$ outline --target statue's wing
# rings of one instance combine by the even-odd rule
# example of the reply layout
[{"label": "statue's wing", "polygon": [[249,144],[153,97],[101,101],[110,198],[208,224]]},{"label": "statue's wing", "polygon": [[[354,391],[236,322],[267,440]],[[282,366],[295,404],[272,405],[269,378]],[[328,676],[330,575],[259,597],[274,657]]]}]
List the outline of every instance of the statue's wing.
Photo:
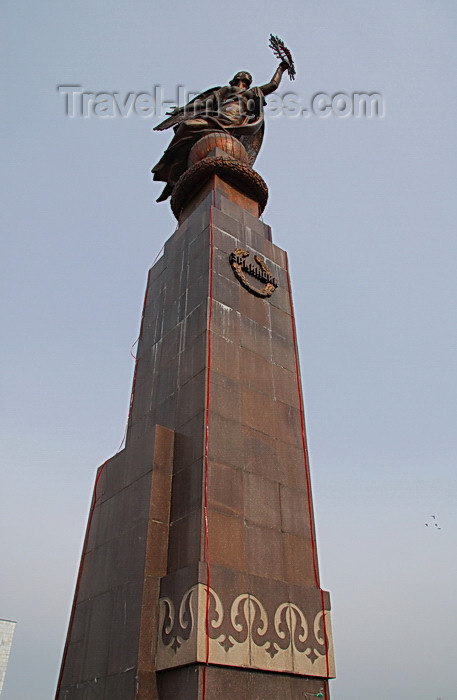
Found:
[{"label": "statue's wing", "polygon": [[195,103],[200,102],[204,102],[213,96],[221,87],[214,87],[198,95],[185,105],[181,107],[178,107],[171,111],[166,119],[155,127],[154,130],[161,131],[177,125],[183,121],[198,115],[197,105]]},{"label": "statue's wing", "polygon": [[249,164],[252,168],[262,144],[264,133],[264,126],[263,122],[261,127],[255,134],[249,135],[241,135],[240,140],[248,153]]}]

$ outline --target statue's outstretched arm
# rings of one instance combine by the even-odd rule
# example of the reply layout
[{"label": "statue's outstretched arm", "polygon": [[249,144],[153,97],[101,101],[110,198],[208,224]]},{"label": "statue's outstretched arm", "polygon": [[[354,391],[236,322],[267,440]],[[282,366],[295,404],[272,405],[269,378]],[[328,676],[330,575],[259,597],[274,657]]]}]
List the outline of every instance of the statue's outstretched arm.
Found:
[{"label": "statue's outstretched arm", "polygon": [[267,95],[275,91],[278,87],[281,81],[284,71],[288,70],[289,66],[288,62],[283,60],[278,67],[269,83],[266,84],[259,87],[263,94]]}]

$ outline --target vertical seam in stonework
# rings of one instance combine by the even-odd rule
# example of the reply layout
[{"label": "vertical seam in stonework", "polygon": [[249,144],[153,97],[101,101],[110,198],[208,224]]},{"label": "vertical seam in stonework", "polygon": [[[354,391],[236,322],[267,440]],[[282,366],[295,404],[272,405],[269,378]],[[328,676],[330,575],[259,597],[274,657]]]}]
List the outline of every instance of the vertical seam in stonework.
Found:
[{"label": "vertical seam in stonework", "polygon": [[206,651],[205,660],[202,677],[202,700],[206,699],[206,681],[207,665],[209,662],[209,609],[210,567],[209,544],[208,503],[209,453],[209,423],[210,389],[211,351],[212,298],[213,268],[213,234],[212,211],[215,201],[215,191],[213,185],[213,200],[210,206],[209,235],[209,262],[208,307],[207,346],[207,365],[206,388],[205,427],[204,482],[204,513],[205,535],[205,553],[207,578],[206,585],[205,614]]},{"label": "vertical seam in stonework", "polygon": [[327,678],[329,675],[329,670],[328,645],[326,629],[325,611],[324,594],[320,586],[319,576],[318,572],[315,533],[311,501],[311,487],[306,437],[303,402],[303,397],[300,378],[297,341],[293,303],[287,253],[285,253],[286,272],[287,276],[290,305],[291,311],[292,327],[298,395],[299,395],[300,416],[305,468],[305,472],[307,487],[308,510],[311,536],[313,566],[316,586],[321,590],[321,605],[323,620],[323,628],[325,651]]}]

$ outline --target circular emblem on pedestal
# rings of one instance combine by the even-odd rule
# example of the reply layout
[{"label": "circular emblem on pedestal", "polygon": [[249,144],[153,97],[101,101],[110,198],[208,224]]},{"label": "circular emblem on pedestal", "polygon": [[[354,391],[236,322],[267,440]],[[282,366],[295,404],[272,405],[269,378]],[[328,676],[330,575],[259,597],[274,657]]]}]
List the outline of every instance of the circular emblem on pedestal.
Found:
[{"label": "circular emblem on pedestal", "polygon": [[[249,252],[238,247],[237,249],[229,255],[229,260],[235,275],[243,286],[254,295],[265,298],[271,296],[278,285],[270,270],[266,264],[258,255],[254,255],[254,259],[257,265],[248,262]],[[254,281],[264,282],[264,287],[259,287]]]}]

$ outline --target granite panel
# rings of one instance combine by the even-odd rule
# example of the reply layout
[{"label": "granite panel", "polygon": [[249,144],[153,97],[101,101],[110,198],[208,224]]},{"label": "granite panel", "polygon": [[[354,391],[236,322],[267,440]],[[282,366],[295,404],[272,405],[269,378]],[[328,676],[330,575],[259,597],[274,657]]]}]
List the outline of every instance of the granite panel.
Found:
[{"label": "granite panel", "polygon": [[242,436],[239,423],[220,416],[217,413],[211,412],[209,422],[209,444],[208,449],[209,459],[216,462],[242,468],[243,464],[242,441]]},{"label": "granite panel", "polygon": [[262,576],[266,578],[285,580],[284,554],[283,536],[276,530],[247,523],[246,526],[246,560],[248,573],[258,576]]},{"label": "granite panel", "polygon": [[146,558],[145,575],[159,577],[165,575],[167,568],[168,541],[169,527],[168,523],[162,523],[150,520],[147,533]]},{"label": "granite panel", "polygon": [[218,229],[231,235],[240,240],[241,240],[243,226],[240,220],[236,217],[231,216],[216,208],[212,208],[212,220],[213,230]]},{"label": "granite panel", "polygon": [[274,363],[292,372],[296,372],[296,359],[294,346],[290,339],[284,338],[282,336],[272,333],[271,336],[271,356]]},{"label": "granite panel", "polygon": [[207,324],[207,302],[205,300],[192,310],[186,318],[184,322],[185,326],[183,344],[181,348],[181,352],[185,349],[187,353],[191,343],[206,330]]},{"label": "granite panel", "polygon": [[203,477],[203,465],[202,458],[190,465],[188,465],[176,472],[173,477],[172,489],[171,506],[170,522],[174,522],[189,514],[196,509],[200,508],[202,503]]},{"label": "granite panel", "polygon": [[247,426],[272,437],[276,435],[275,426],[276,428],[275,413],[277,409],[276,403],[266,395],[252,390],[246,386],[242,386],[242,423]]},{"label": "granite panel", "polygon": [[288,314],[291,314],[291,305],[289,293],[287,287],[278,286],[273,295],[269,299],[271,305]]},{"label": "granite panel", "polygon": [[232,377],[239,377],[239,347],[232,342],[220,336],[215,333],[211,333],[211,370]]},{"label": "granite panel", "polygon": [[182,323],[180,323],[163,336],[161,344],[160,356],[157,369],[160,370],[169,363],[171,359],[177,355],[179,351],[181,343],[181,335],[183,331]]},{"label": "granite panel", "polygon": [[210,509],[221,511],[228,515],[237,516],[242,516],[244,505],[243,470],[214,462],[210,462],[209,468],[208,487],[208,501]]},{"label": "granite panel", "polygon": [[283,482],[285,473],[285,467],[281,459],[278,459],[277,452],[278,443],[274,438],[246,426],[242,426],[243,464],[245,470],[251,472],[264,476],[274,481]]},{"label": "granite panel", "polygon": [[109,652],[111,620],[113,609],[114,599],[113,592],[110,591],[102,595],[93,598],[91,602],[90,623],[90,632],[85,641],[85,655],[82,680],[90,680],[96,677],[101,677],[106,676],[108,667],[108,656]]},{"label": "granite panel", "polygon": [[205,369],[180,387],[176,414],[177,424],[180,425],[185,424],[201,411],[205,404],[206,374]]},{"label": "granite panel", "polygon": [[243,287],[242,286],[240,294],[240,310],[241,314],[251,319],[262,326],[270,329],[270,307],[269,298],[261,298],[254,295]]},{"label": "granite panel", "polygon": [[168,525],[170,510],[171,488],[171,474],[164,473],[160,469],[155,467],[152,477],[152,481],[150,505],[150,518]]},{"label": "granite panel", "polygon": [[280,495],[280,487],[279,483],[249,472],[244,472],[244,512],[246,520],[258,525],[279,530],[281,526]]},{"label": "granite panel", "polygon": [[312,544],[309,538],[298,537],[288,533],[284,533],[283,540],[284,538],[285,568],[287,580],[297,585],[313,587],[315,581],[312,553]]},{"label": "granite panel", "polygon": [[306,493],[286,486],[282,485],[280,489],[281,517],[281,529],[285,532],[304,538],[310,538],[310,518],[307,497]]},{"label": "granite panel", "polygon": [[175,522],[171,523],[169,535],[168,568],[169,573],[183,568],[199,560],[202,549],[202,535],[201,510],[196,510]]},{"label": "granite panel", "polygon": [[175,447],[174,470],[175,472],[181,469],[186,465],[191,464],[204,455],[204,437],[205,415],[204,410],[181,427],[175,436]]},{"label": "granite panel", "polygon": [[166,671],[162,671],[157,674],[157,678],[159,695],[160,700],[195,700],[201,697],[201,682],[199,674],[199,667],[196,665],[191,665]]},{"label": "granite panel", "polygon": [[[180,357],[178,373],[178,380],[180,385],[184,384],[198,373],[205,368],[207,356],[207,334],[205,330],[191,342],[190,341],[186,348],[186,352],[181,353]],[[180,426],[176,424],[178,428]]]},{"label": "granite panel", "polygon": [[292,319],[291,315],[272,305],[270,305],[270,309],[271,329],[273,333],[283,337],[291,344],[293,343]]},{"label": "granite panel", "polygon": [[[135,698],[136,686],[136,668],[123,670],[123,672],[106,678],[106,686],[104,700],[126,700],[130,698]],[[91,696],[86,700],[91,700]]]},{"label": "granite panel", "polygon": [[236,311],[240,311],[240,295],[242,288],[239,282],[234,277],[232,272],[233,281],[224,276],[215,273],[212,278],[212,298],[228,307],[232,308]]},{"label": "granite panel", "polygon": [[208,509],[209,533],[209,558],[213,565],[231,568],[238,570],[245,570],[246,566],[245,547],[245,533],[243,519],[239,517],[230,516],[216,510]]},{"label": "granite panel", "polygon": [[209,404],[211,412],[215,412],[220,416],[239,423],[241,420],[241,386],[239,381],[213,371],[210,378],[211,379]]},{"label": "granite panel", "polygon": [[272,365],[274,385],[274,392],[275,398],[279,401],[290,405],[298,409],[300,408],[300,395],[298,390],[298,386],[296,373],[286,369],[278,365]]},{"label": "granite panel", "polygon": [[207,271],[197,279],[192,279],[191,283],[187,291],[186,314],[187,315],[195,308],[207,299],[208,292],[209,276]]},{"label": "granite panel", "polygon": [[[113,597],[114,604],[112,608],[109,628],[108,630],[109,646],[107,670],[107,674],[121,674],[126,668],[136,667],[138,654],[143,584],[142,580],[133,581],[119,587],[109,595]],[[95,629],[92,634],[97,634]]]},{"label": "granite panel", "polygon": [[245,316],[241,316],[241,345],[270,361],[272,352],[271,343],[271,332],[265,327],[257,323]]},{"label": "granite panel", "polygon": [[284,442],[289,442],[298,447],[303,446],[303,437],[300,410],[280,401],[275,401],[276,432],[275,433],[276,437]]},{"label": "granite panel", "polygon": [[211,331],[230,341],[236,345],[240,345],[241,324],[240,313],[216,300],[212,300]]},{"label": "granite panel", "polygon": [[163,326],[163,333],[164,335],[180,322],[183,320],[186,314],[186,303],[188,296],[187,294],[183,294],[172,301],[166,309],[166,313],[164,313]]},{"label": "granite panel", "polygon": [[154,576],[146,576],[144,580],[142,604],[141,605],[141,618],[139,635],[138,654],[137,664],[139,669],[147,671],[151,671],[155,669],[155,659],[157,646],[158,626],[158,616],[160,588],[160,579]]},{"label": "granite panel", "polygon": [[213,235],[213,243],[216,248],[228,256],[232,252],[241,245],[240,239],[236,236],[242,231],[239,227],[236,231],[230,232],[220,229],[213,223],[212,231]]},{"label": "granite panel", "polygon": [[240,353],[240,379],[243,385],[263,394],[273,397],[273,366],[266,358],[242,346]]}]

